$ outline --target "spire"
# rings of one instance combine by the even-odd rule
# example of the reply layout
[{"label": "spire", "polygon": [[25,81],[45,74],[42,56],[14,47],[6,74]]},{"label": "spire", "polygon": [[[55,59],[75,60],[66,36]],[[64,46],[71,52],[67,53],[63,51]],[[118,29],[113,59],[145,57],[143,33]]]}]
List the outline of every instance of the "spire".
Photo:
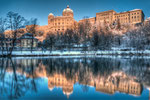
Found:
[{"label": "spire", "polygon": [[69,5],[67,5],[67,8],[69,8]]}]

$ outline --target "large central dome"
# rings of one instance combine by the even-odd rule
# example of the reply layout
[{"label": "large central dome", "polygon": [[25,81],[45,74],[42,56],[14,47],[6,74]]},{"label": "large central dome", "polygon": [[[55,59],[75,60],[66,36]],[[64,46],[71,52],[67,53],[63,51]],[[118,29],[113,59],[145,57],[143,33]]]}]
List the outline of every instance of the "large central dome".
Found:
[{"label": "large central dome", "polygon": [[73,10],[69,8],[69,4],[66,9],[63,10],[63,12],[72,12],[73,14]]},{"label": "large central dome", "polygon": [[63,10],[63,16],[68,16],[73,17],[74,16],[73,11],[73,10],[69,8],[69,4],[66,9]]}]

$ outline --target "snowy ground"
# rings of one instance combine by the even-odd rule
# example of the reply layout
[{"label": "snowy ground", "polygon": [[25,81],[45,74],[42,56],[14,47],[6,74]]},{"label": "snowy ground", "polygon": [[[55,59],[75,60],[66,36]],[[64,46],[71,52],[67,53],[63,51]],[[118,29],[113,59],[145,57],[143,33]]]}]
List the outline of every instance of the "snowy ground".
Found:
[{"label": "snowy ground", "polygon": [[[51,51],[53,52],[47,51],[32,51],[34,52],[28,51],[13,51],[12,55],[17,56],[17,55],[20,56],[18,55],[23,56],[29,56],[27,55],[31,56],[29,55],[34,56],[69,56],[70,54],[70,56],[74,55],[72,56],[81,55],[150,55],[150,50],[147,50],[143,51],[85,51],[87,52],[83,51]],[[1,51],[0,54],[1,55],[2,55]]]}]

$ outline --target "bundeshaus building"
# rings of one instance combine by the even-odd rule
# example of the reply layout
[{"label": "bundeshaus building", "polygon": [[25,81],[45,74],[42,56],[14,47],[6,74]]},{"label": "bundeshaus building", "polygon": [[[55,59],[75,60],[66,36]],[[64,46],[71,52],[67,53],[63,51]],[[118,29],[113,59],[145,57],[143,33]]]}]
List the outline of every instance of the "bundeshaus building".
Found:
[{"label": "bundeshaus building", "polygon": [[122,24],[129,24],[133,25],[141,23],[145,22],[144,21],[144,14],[142,10],[140,9],[136,9],[129,11],[122,12],[118,13],[116,11],[112,10],[96,13],[96,16],[91,18],[88,18],[80,20],[77,22],[74,18],[74,13],[73,11],[69,6],[68,4],[67,8],[64,9],[62,13],[62,16],[56,16],[52,13],[51,12],[48,16],[48,25],[43,26],[39,26],[38,28],[39,30],[43,30],[45,32],[64,32],[64,31],[73,27],[74,27],[75,24],[84,22],[85,20],[89,20],[90,23],[94,25],[94,24],[98,24],[102,23],[103,25],[104,21],[109,24],[113,24],[114,22],[118,21]]},{"label": "bundeshaus building", "polygon": [[[88,20],[92,25],[98,24],[96,25],[103,24],[104,22],[108,24],[112,24],[118,21],[121,23],[119,24],[127,24],[134,25],[145,22],[144,21],[144,14],[142,10],[140,9],[136,9],[128,11],[117,13],[116,11],[112,10],[96,13],[96,15],[95,17],[82,19],[77,22],[74,18],[74,13],[72,9],[71,9],[68,4],[67,8],[64,9],[62,13],[62,16],[56,16],[52,13],[51,12],[48,16],[48,25],[41,26],[37,25],[36,28],[37,31],[41,31],[46,34],[44,34],[45,36],[48,33],[53,33],[62,32],[62,33],[66,31],[68,29],[72,29],[76,26],[78,26],[78,23],[83,23]],[[24,33],[28,33],[26,31],[26,28],[24,28]],[[7,32],[9,36],[9,31],[8,31],[4,33],[6,33],[7,36]],[[26,26],[27,27],[30,25]],[[43,37],[45,37],[44,35]],[[41,39],[43,39],[42,37]]]},{"label": "bundeshaus building", "polygon": [[71,28],[74,24],[75,23],[77,22],[74,20],[74,14],[72,9],[71,8],[70,9],[68,5],[67,8],[63,10],[62,15],[63,16],[54,16],[51,12],[48,16],[48,28],[52,31],[65,31],[67,29]]}]

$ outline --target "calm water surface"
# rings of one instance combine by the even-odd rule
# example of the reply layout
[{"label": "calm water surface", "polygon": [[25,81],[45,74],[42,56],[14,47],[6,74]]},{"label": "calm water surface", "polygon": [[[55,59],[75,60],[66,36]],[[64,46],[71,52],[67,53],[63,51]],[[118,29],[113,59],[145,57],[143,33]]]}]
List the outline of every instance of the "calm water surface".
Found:
[{"label": "calm water surface", "polygon": [[112,58],[96,57],[98,58],[86,57],[76,57],[68,58],[54,57],[52,58],[11,58],[13,59],[0,58],[0,100],[16,99],[23,100],[149,100],[150,92],[149,94],[150,86],[150,59],[142,58]]}]

